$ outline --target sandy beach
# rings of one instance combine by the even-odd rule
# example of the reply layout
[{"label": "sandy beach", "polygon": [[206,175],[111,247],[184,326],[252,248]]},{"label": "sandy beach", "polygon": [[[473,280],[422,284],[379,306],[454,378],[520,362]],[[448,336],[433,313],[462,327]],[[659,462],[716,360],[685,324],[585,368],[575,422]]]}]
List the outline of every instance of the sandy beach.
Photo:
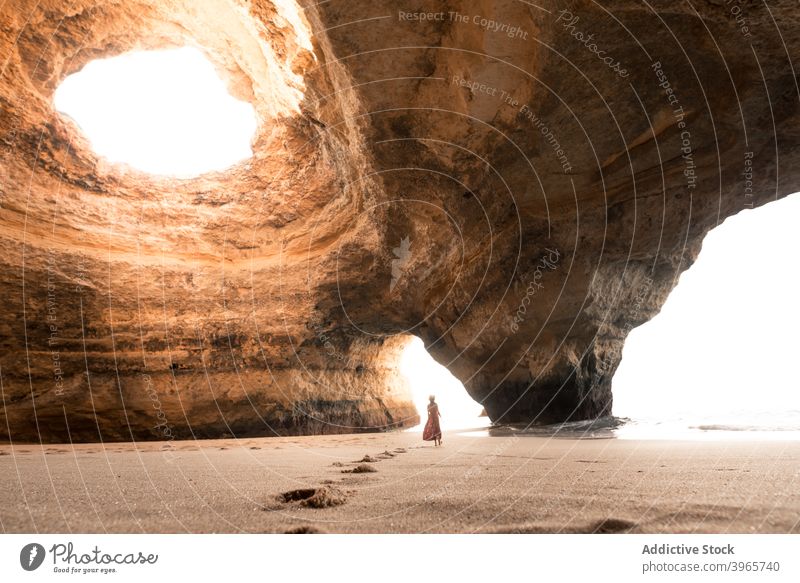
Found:
[{"label": "sandy beach", "polygon": [[419,433],[396,433],[177,442],[166,452],[163,443],[0,446],[0,489],[5,493],[0,512],[0,527],[5,532],[146,532],[151,533],[272,532],[425,533],[649,532],[702,533],[800,532],[800,443],[789,441],[665,441],[489,436],[484,432],[446,434],[442,449],[421,441]]}]

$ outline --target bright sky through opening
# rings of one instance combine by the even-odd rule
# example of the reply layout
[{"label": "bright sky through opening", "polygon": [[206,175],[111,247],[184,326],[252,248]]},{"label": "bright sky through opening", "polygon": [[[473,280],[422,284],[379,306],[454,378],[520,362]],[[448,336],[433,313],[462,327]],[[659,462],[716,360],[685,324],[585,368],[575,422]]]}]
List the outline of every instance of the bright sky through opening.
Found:
[{"label": "bright sky through opening", "polygon": [[682,275],[659,315],[644,325],[632,331],[625,343],[622,362],[613,380],[614,415],[662,422],[681,420],[682,424],[734,426],[739,429],[800,429],[800,375],[796,372],[800,345],[796,339],[800,326],[800,228],[800,197],[799,193],[756,209],[744,211],[726,220],[706,236],[697,262]]},{"label": "bright sky through opening", "polygon": [[405,375],[411,386],[414,403],[420,415],[421,425],[414,429],[421,431],[427,417],[428,396],[434,393],[441,413],[441,426],[443,431],[484,427],[490,424],[488,417],[480,417],[483,407],[471,398],[461,382],[452,375],[446,368],[435,361],[427,352],[421,339],[415,337],[404,350],[400,364],[401,373]]},{"label": "bright sky through opening", "polygon": [[89,139],[95,152],[113,162],[121,162],[148,173],[183,178],[194,177],[210,171],[220,171],[252,156],[251,142],[257,126],[256,114],[251,104],[240,101],[231,96],[212,65],[198,48],[185,47],[178,49],[127,53],[113,58],[92,61],[81,70],[65,79],[55,93],[55,108],[74,119]]}]

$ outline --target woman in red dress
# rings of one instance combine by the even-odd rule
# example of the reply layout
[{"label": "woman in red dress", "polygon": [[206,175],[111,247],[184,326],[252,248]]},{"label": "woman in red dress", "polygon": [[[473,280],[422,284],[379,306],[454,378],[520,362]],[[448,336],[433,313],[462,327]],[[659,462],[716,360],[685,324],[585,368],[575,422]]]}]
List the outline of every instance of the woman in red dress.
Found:
[{"label": "woman in red dress", "polygon": [[439,411],[438,406],[435,402],[435,395],[430,395],[429,400],[429,404],[427,408],[428,418],[423,433],[423,440],[428,441],[434,441],[436,446],[440,446],[442,443],[442,434],[439,421],[440,414]]}]

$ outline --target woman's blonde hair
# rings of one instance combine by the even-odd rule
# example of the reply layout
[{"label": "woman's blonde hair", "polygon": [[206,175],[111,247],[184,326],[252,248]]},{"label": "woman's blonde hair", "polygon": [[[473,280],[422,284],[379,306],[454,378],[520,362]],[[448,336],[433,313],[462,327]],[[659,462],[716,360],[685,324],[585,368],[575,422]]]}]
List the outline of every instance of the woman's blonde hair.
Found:
[{"label": "woman's blonde hair", "polygon": [[434,400],[435,402],[435,395],[431,394],[430,396],[429,394],[429,401],[433,402]]}]

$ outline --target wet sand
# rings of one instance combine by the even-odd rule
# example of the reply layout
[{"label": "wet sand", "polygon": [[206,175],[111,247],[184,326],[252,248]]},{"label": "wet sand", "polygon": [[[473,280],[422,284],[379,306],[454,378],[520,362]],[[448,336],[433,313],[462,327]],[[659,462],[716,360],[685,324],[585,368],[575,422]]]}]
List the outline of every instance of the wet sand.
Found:
[{"label": "wet sand", "polygon": [[264,532],[406,532],[714,532],[800,532],[800,442],[763,441],[710,442],[487,436],[446,433],[442,449],[422,442],[419,433],[374,434],[176,442],[166,453],[160,444],[0,445],[0,529],[5,532]]}]

